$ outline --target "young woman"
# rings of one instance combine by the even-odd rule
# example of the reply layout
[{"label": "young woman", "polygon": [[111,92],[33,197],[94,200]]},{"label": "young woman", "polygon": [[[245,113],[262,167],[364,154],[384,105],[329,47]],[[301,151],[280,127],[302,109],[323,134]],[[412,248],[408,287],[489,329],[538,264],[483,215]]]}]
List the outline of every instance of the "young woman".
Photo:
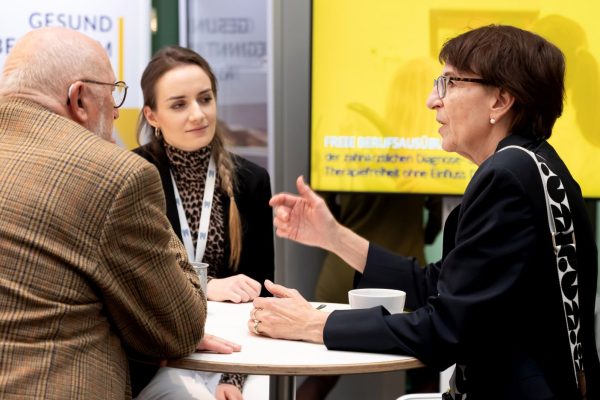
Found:
[{"label": "young woman", "polygon": [[[156,166],[160,173],[167,204],[167,215],[174,230],[185,245],[190,261],[209,263],[207,299],[215,301],[249,302],[261,294],[261,283],[274,277],[274,264],[272,213],[268,203],[271,193],[269,176],[266,170],[253,163],[227,151],[224,146],[224,139],[218,129],[216,79],[208,63],[194,51],[177,46],[170,46],[159,51],[146,67],[141,80],[144,102],[138,129],[139,140],[149,142],[133,151]],[[149,398],[171,392],[173,398],[240,398],[245,376],[236,374],[212,374],[166,368],[162,368],[148,387],[141,393],[140,398]]]}]

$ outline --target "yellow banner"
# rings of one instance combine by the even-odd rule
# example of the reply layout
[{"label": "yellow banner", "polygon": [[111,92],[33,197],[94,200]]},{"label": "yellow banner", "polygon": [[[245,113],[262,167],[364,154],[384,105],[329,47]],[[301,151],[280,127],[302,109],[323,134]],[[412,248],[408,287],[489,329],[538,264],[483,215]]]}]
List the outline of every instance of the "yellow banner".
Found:
[{"label": "yellow banner", "polygon": [[431,91],[434,78],[440,75],[442,67],[436,59],[440,49],[446,40],[471,28],[491,24],[509,24],[536,32],[556,44],[565,53],[567,65],[565,109],[561,118],[557,121],[551,141],[581,186],[586,197],[600,197],[600,163],[594,159],[600,157],[600,129],[594,125],[594,115],[600,113],[600,25],[598,21],[600,3],[585,0],[559,1],[454,1],[451,5],[445,1],[425,1],[375,0],[365,6],[364,0],[313,0],[312,65],[311,184],[317,190],[375,192],[398,192],[462,194],[477,166],[457,154],[443,151],[434,112],[425,108],[425,101]]}]

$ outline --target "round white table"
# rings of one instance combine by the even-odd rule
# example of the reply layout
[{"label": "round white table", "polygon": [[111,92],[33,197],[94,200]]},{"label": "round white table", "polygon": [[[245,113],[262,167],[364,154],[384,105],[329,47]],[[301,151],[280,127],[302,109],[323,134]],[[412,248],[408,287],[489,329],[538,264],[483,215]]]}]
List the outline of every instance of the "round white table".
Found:
[{"label": "round white table", "polygon": [[[261,375],[271,375],[270,399],[286,399],[290,400],[295,398],[295,375],[337,375],[394,371],[422,367],[422,363],[415,358],[406,356],[385,354],[339,351],[329,350],[323,345],[298,341],[280,340],[254,335],[248,331],[247,325],[252,307],[252,303],[236,304],[210,301],[208,305],[208,314],[205,332],[216,335],[242,345],[241,351],[233,354],[221,354],[198,352],[181,359],[168,362],[169,366],[188,369],[218,372],[228,372]],[[348,304],[327,304],[323,312],[349,308]]]}]

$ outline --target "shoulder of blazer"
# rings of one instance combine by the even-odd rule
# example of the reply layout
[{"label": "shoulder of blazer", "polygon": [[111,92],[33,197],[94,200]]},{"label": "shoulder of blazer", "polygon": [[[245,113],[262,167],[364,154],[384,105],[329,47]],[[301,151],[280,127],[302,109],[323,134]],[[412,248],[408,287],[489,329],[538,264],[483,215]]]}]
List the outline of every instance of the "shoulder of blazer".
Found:
[{"label": "shoulder of blazer", "polygon": [[158,153],[151,151],[149,144],[145,144],[132,150],[133,153],[137,154],[160,169],[162,167],[168,167],[168,160],[166,154],[162,151]]},{"label": "shoulder of blazer", "polygon": [[242,192],[248,190],[252,192],[253,188],[266,186],[267,184],[270,191],[270,180],[269,175],[266,169],[238,155],[232,154],[236,169],[236,175],[238,190]]}]

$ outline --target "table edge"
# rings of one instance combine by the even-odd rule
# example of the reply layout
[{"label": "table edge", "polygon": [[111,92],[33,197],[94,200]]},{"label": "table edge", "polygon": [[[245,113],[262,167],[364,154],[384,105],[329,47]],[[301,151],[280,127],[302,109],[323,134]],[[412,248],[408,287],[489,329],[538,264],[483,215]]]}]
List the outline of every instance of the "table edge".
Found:
[{"label": "table edge", "polygon": [[386,361],[373,363],[358,363],[345,365],[327,364],[318,366],[310,365],[271,365],[267,366],[258,364],[233,364],[211,361],[207,361],[193,360],[184,358],[176,360],[172,360],[168,362],[168,366],[177,368],[215,372],[238,373],[261,375],[339,375],[385,372],[425,367],[423,363],[417,359],[410,357],[405,360]]}]

